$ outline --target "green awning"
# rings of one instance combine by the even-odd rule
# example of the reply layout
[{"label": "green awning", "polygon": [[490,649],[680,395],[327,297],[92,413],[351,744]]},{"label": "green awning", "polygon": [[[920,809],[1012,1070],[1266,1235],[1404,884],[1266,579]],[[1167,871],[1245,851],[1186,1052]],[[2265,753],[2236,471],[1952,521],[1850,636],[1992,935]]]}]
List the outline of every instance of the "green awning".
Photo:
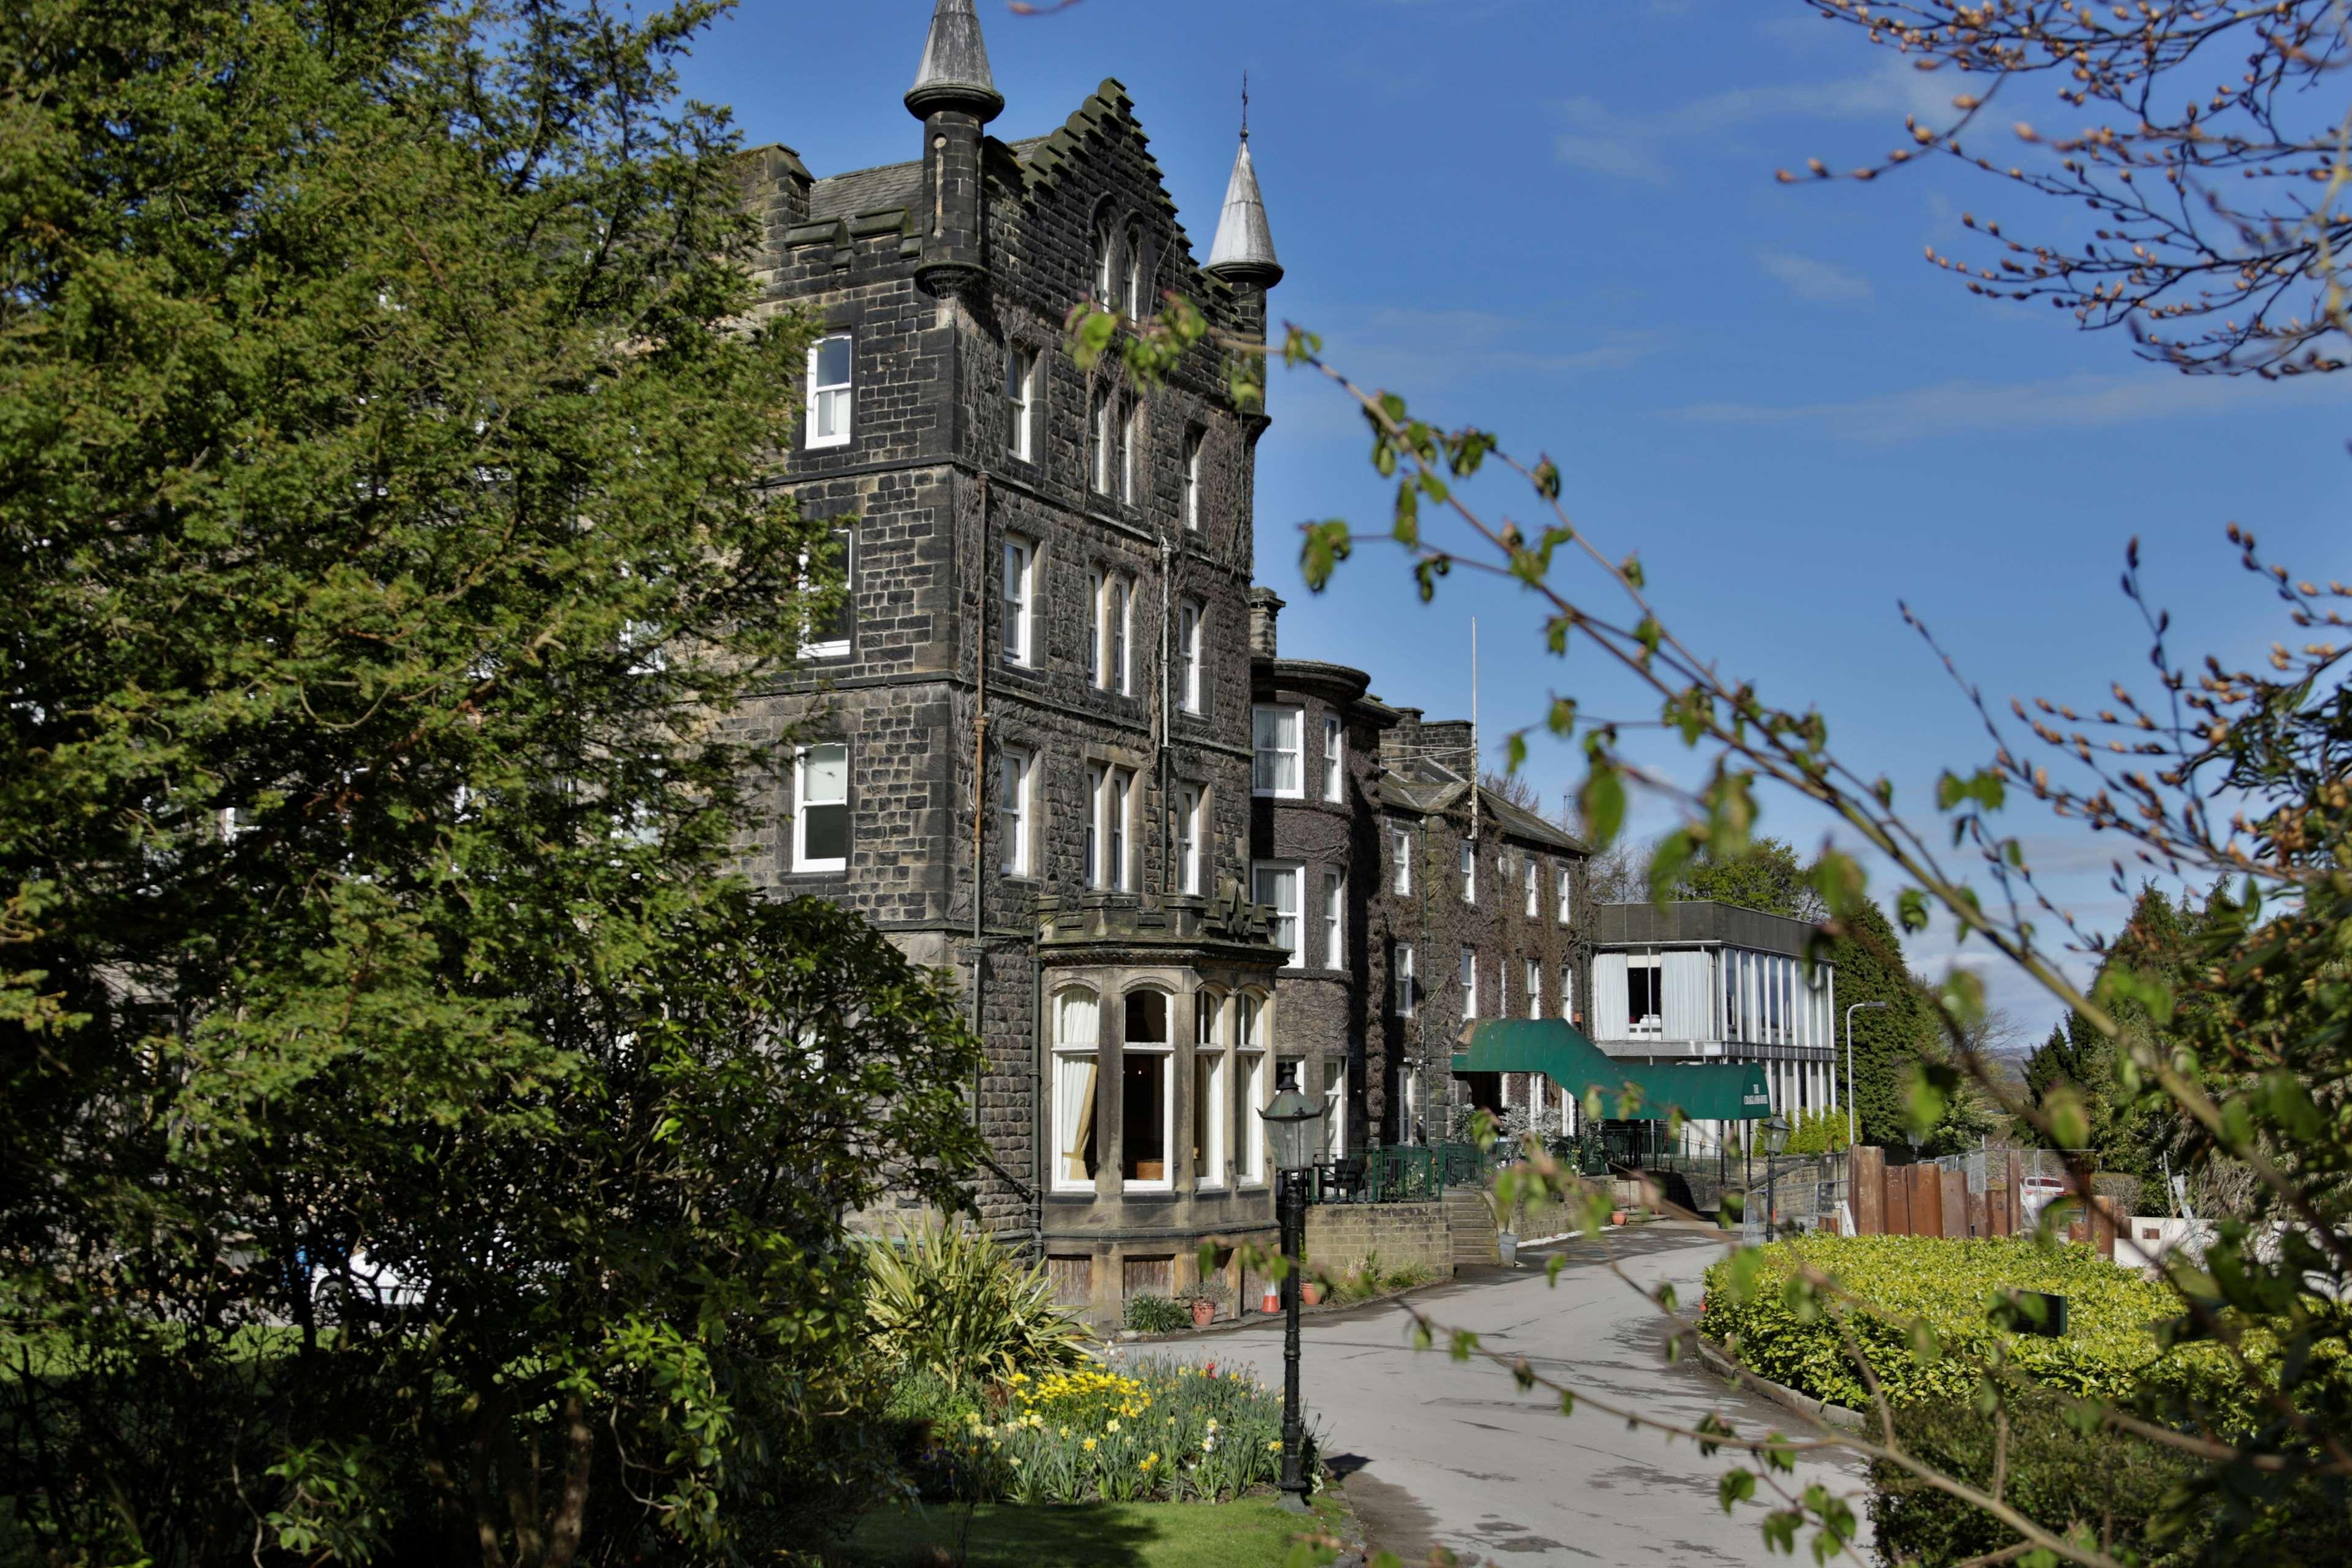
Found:
[{"label": "green awning", "polygon": [[1755,1063],[1700,1062],[1652,1065],[1612,1058],[1566,1021],[1504,1019],[1475,1025],[1467,1049],[1452,1057],[1454,1072],[1540,1072],[1580,1102],[1591,1089],[1599,1089],[1604,1120],[1665,1120],[1675,1109],[1690,1120],[1762,1120],[1771,1112],[1764,1067]]}]

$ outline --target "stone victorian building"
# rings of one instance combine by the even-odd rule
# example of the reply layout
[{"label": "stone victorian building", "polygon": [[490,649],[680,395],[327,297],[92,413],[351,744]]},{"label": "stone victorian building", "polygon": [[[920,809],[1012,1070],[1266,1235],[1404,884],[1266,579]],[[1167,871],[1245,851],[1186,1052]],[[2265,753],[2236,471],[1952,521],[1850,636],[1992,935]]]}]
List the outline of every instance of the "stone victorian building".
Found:
[{"label": "stone victorian building", "polygon": [[1266,291],[1281,279],[1245,139],[1207,262],[1198,261],[1124,89],[1108,80],[1051,133],[1007,142],[987,132],[1001,110],[972,0],[940,0],[910,91],[909,162],[818,178],[781,144],[753,151],[753,201],[765,226],[764,307],[806,311],[824,331],[809,353],[806,420],[781,478],[809,516],[838,519],[849,593],[835,624],[809,628],[802,667],[742,710],[754,741],[789,735],[772,831],[748,848],[742,869],[781,896],[814,893],[857,908],[917,960],[960,973],[989,1058],[975,1108],[993,1156],[980,1192],[985,1223],[1040,1247],[1067,1300],[1114,1319],[1125,1295],[1186,1288],[1202,1238],[1270,1238],[1275,1215],[1255,1109],[1271,1097],[1281,951],[1246,892],[1253,823],[1249,593],[1255,450],[1267,420],[1232,401],[1221,353],[1204,342],[1159,387],[1127,385],[1113,356],[1083,370],[1065,345],[1065,313],[1082,298],[1148,317],[1164,289],[1192,299],[1220,332],[1264,341]]},{"label": "stone victorian building", "polygon": [[1253,891],[1289,955],[1276,984],[1282,1020],[1276,1052],[1298,1063],[1301,1086],[1327,1095],[1326,1149],[1335,1154],[1375,1144],[1444,1141],[1454,1102],[1535,1108],[1570,1121],[1567,1105],[1538,1074],[1487,1075],[1453,1089],[1451,1059],[1468,1025],[1496,1016],[1557,1016],[1579,1024],[1586,849],[1565,831],[1478,785],[1473,727],[1463,721],[1424,722],[1419,710],[1390,707],[1369,694],[1370,676],[1349,667],[1279,656],[1276,595],[1261,587],[1253,594],[1254,745]]}]

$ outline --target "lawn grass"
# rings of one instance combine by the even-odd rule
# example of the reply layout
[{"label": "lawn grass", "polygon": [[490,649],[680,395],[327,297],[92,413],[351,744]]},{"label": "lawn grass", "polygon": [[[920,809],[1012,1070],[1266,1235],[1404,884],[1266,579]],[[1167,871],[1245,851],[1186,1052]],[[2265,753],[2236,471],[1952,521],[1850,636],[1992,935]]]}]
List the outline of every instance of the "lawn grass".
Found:
[{"label": "lawn grass", "polygon": [[838,1562],[859,1568],[908,1568],[963,1563],[970,1568],[1281,1568],[1301,1531],[1334,1530],[1343,1511],[1334,1500],[1318,1497],[1311,1518],[1283,1511],[1272,1498],[1253,1497],[1224,1503],[1097,1503],[1069,1506],[981,1505],[973,1513],[958,1558],[965,1510],[945,1504],[875,1513],[861,1521]]}]

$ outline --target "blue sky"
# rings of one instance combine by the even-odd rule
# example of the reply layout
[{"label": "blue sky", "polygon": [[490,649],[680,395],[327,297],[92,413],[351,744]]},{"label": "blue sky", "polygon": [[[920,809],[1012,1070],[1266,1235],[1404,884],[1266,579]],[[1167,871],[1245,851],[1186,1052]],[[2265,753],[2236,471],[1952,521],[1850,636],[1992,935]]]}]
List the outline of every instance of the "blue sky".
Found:
[{"label": "blue sky", "polygon": [[[1572,517],[1614,557],[1638,550],[1664,616],[1693,646],[1788,706],[1820,705],[1838,749],[1866,773],[1886,773],[1923,816],[1938,770],[1976,765],[1988,748],[1966,705],[1896,610],[1912,603],[1990,698],[2039,693],[2097,706],[2113,679],[2145,686],[2147,635],[2116,585],[2126,538],[2139,534],[2152,596],[2174,611],[2177,647],[2246,659],[2287,629],[2221,535],[2236,520],[2304,577],[2350,577],[2345,384],[2195,381],[2136,360],[2120,334],[2082,334],[2050,307],[1984,303],[1921,259],[1924,246],[1969,255],[1963,211],[2001,219],[2011,233],[2071,236],[2073,217],[1964,169],[1922,164],[1871,184],[1779,185],[1772,172],[1816,155],[1841,168],[1899,143],[1905,113],[1937,111],[1954,89],[1790,0],[1093,0],[1037,18],[979,0],[1010,139],[1050,131],[1107,75],[1128,86],[1197,250],[1205,253],[1234,149],[1239,78],[1249,73],[1253,144],[1286,277],[1273,313],[1321,331],[1332,362],[1444,425],[1478,424],[1559,461]],[[1590,658],[1543,656],[1532,599],[1457,575],[1423,607],[1392,552],[1363,550],[1320,598],[1299,582],[1297,524],[1330,516],[1384,530],[1389,495],[1368,467],[1361,419],[1306,376],[1276,374],[1258,470],[1257,575],[1285,595],[1284,651],[1367,668],[1381,697],[1444,716],[1468,712],[1468,619],[1480,621],[1482,713],[1491,736],[1540,718],[1554,690],[1626,718],[1655,712]],[[898,103],[918,59],[930,0],[745,0],[686,68],[688,90],[732,108],[749,140],[790,142],[818,174],[918,156],[919,128]],[[2037,868],[2084,921],[2112,926],[2124,903],[2105,889],[2105,847],[2029,806],[2012,814]],[[1552,803],[1580,773],[1568,749],[1538,738],[1527,771]],[[2030,985],[1988,969],[1992,993],[2038,1034],[2054,1012]],[[1812,847],[1824,826],[1802,803],[1768,798],[1764,827]],[[1913,947],[1921,972],[1940,973],[1952,944],[1934,932]],[[1683,774],[1696,769],[1670,743],[1648,753]],[[1672,816],[1653,805],[1636,826],[1659,832]]]}]

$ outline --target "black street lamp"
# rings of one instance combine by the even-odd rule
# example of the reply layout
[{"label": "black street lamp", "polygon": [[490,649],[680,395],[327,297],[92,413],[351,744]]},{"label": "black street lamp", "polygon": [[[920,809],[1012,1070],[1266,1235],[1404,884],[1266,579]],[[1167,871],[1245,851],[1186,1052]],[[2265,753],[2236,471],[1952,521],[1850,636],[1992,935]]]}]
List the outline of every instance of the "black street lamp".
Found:
[{"label": "black street lamp", "polygon": [[1765,1121],[1763,1133],[1768,1157],[1768,1241],[1777,1238],[1778,1224],[1776,1193],[1777,1160],[1786,1147],[1790,1130],[1789,1122],[1776,1112]]},{"label": "black street lamp", "polygon": [[1292,1511],[1306,1512],[1308,1483],[1303,1472],[1303,1428],[1299,1414],[1300,1291],[1306,1215],[1307,1174],[1314,1162],[1316,1124],[1325,1113],[1321,1098],[1310,1100],[1298,1090],[1295,1065],[1286,1068],[1272,1103],[1261,1110],[1276,1170],[1281,1251],[1289,1263],[1281,1285],[1285,1313],[1285,1376],[1281,1478],[1282,1506]]}]

